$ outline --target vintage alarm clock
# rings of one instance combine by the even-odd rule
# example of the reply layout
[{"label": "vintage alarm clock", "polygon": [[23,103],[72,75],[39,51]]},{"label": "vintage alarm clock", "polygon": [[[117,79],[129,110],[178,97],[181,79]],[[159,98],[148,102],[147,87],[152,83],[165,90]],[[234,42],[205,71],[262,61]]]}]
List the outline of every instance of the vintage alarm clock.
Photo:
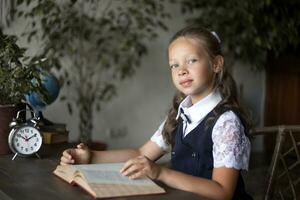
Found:
[{"label": "vintage alarm clock", "polygon": [[[8,139],[9,146],[10,148],[15,154],[12,159],[13,160],[15,159],[17,155],[24,157],[30,156],[34,154],[39,158],[41,158],[40,157],[37,152],[39,151],[42,145],[42,136],[38,128],[38,120],[35,114],[32,110],[26,109],[17,112],[17,115],[10,124],[11,131],[10,131]],[[27,112],[25,111],[30,111],[32,115],[30,119],[24,121],[24,120],[20,118],[20,113],[23,112]]]}]

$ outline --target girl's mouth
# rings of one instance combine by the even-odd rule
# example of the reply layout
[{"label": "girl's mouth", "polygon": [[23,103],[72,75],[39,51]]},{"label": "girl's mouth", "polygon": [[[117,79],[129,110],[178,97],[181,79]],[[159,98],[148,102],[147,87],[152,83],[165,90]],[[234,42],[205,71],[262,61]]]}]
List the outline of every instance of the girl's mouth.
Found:
[{"label": "girl's mouth", "polygon": [[192,84],[193,80],[189,79],[185,80],[183,80],[179,82],[180,85],[184,87],[188,87]]}]

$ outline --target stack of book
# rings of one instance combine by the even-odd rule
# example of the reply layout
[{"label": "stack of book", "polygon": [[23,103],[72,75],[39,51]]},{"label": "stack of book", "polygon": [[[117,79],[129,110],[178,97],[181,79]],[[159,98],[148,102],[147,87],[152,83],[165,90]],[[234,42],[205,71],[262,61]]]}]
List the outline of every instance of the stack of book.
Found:
[{"label": "stack of book", "polygon": [[43,137],[43,143],[46,144],[50,144],[66,142],[68,141],[68,132],[66,128],[66,124],[60,123],[54,123],[50,125],[43,125],[39,127],[39,131],[40,130]]}]

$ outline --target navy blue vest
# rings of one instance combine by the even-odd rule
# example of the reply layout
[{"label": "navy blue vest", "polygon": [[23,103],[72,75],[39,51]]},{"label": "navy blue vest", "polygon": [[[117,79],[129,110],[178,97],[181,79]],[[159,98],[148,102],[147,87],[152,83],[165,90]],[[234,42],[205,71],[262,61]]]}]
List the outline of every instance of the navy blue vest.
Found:
[{"label": "navy blue vest", "polygon": [[[218,116],[231,109],[218,105],[208,114],[206,116],[198,126],[193,129],[190,133],[183,137],[183,125],[182,121],[179,122],[176,128],[172,134],[172,141],[173,143],[171,155],[171,163],[174,170],[180,171],[191,175],[200,177],[210,179],[212,178],[213,162],[213,157],[212,150],[213,144],[211,134],[212,136],[212,130],[217,120]],[[233,199],[252,199],[245,191],[245,186],[241,175],[240,173],[238,180],[236,188]]]}]

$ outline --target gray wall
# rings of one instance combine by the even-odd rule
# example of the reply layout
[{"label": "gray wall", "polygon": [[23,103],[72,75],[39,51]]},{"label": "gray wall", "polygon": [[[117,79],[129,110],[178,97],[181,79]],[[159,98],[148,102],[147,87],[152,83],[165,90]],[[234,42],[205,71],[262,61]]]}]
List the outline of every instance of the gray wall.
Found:
[{"label": "gray wall", "polygon": [[[240,93],[240,97],[242,105],[248,110],[249,110],[255,126],[259,127],[263,126],[264,114],[265,89],[265,71],[257,71],[253,70],[250,66],[244,63],[237,62],[234,66],[232,70],[232,74],[237,84],[238,89]],[[263,137],[257,136],[252,142],[253,151],[263,151]]]},{"label": "gray wall", "polygon": [[[175,17],[167,23],[170,29],[167,33],[162,31],[157,39],[149,44],[149,54],[142,59],[141,67],[133,78],[125,81],[120,86],[118,92],[118,96],[111,101],[107,103],[105,108],[99,113],[95,113],[94,120],[94,129],[92,135],[93,139],[106,141],[110,149],[129,147],[138,147],[148,140],[155,131],[164,118],[169,107],[175,90],[172,84],[169,69],[167,63],[167,47],[168,41],[173,33],[184,26],[184,20],[180,15],[179,8],[173,6],[168,9],[170,9]],[[264,72],[252,72],[249,67],[245,67],[243,63],[238,63],[233,68],[232,73],[238,84],[239,88],[242,88],[242,97],[245,104],[253,110],[256,125],[260,126],[263,125],[261,115],[263,111],[265,80]],[[50,121],[66,123],[70,133],[69,141],[76,141],[79,135],[77,109],[72,116],[70,116],[63,102],[57,101],[47,107],[44,114]],[[24,22],[21,20],[14,24],[14,26],[5,32],[17,34],[24,28]],[[32,54],[38,50],[39,44],[34,42],[29,48],[28,55]],[[262,148],[262,141],[254,141],[253,150],[259,150]],[[71,91],[67,91],[63,88],[60,95],[73,93]],[[26,41],[20,41],[20,45],[27,47]]]},{"label": "gray wall", "polygon": [[[179,18],[167,21],[169,32],[161,31],[158,38],[147,46],[149,54],[142,59],[141,66],[132,78],[124,81],[120,86],[118,92],[118,96],[108,103],[104,109],[99,113],[95,113],[94,124],[93,139],[98,140],[103,140],[108,143],[109,148],[136,147],[140,146],[148,140],[158,127],[161,122],[165,117],[175,90],[172,84],[167,59],[167,50],[168,42],[173,33],[184,26],[184,20]],[[46,108],[45,115],[50,119],[66,122],[71,133],[70,140],[76,140],[78,136],[78,120],[76,115],[71,117],[67,116],[67,110],[61,102],[56,102]],[[179,14],[179,9],[173,6],[168,8]],[[63,114],[58,115],[56,114],[63,112]]]}]

